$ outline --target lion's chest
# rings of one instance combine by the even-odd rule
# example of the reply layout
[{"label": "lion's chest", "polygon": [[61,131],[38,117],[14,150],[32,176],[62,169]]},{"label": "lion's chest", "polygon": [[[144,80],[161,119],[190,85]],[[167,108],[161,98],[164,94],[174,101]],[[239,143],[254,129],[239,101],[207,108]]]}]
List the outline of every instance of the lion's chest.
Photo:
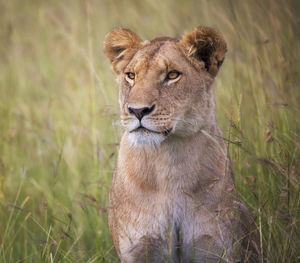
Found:
[{"label": "lion's chest", "polygon": [[[145,245],[149,240],[153,240],[156,245],[161,243],[161,253],[172,256],[179,244],[187,256],[195,238],[208,237],[218,237],[218,232],[217,225],[215,221],[215,215],[210,210],[208,206],[203,203],[197,203],[189,196],[184,193],[164,193],[164,194],[158,193],[134,200],[136,200],[136,209],[127,212],[120,210],[118,217],[119,223],[122,227],[122,233],[119,238],[120,250],[127,251],[133,247]],[[130,219],[127,217],[126,221],[122,221],[122,215],[130,213]]]}]

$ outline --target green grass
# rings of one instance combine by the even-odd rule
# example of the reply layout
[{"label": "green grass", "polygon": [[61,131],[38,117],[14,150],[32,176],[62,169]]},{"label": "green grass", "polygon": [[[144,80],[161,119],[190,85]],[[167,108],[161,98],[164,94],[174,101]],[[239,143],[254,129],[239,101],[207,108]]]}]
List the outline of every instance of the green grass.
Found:
[{"label": "green grass", "polygon": [[0,218],[0,262],[118,262],[108,231],[107,220],[108,190],[116,159],[118,144],[122,130],[119,124],[118,88],[110,66],[102,51],[104,35],[111,29],[118,26],[127,26],[147,40],[162,35],[179,36],[185,31],[200,25],[212,26],[222,32],[229,46],[229,52],[214,86],[216,97],[218,121],[228,142],[237,186],[241,196],[256,218],[264,245],[261,249],[270,262],[300,262],[299,202],[300,146],[299,33],[297,29],[299,18],[297,1],[258,0],[248,1],[219,0],[209,1],[135,0],[131,1],[103,0],[30,1],[13,0],[0,2]]}]

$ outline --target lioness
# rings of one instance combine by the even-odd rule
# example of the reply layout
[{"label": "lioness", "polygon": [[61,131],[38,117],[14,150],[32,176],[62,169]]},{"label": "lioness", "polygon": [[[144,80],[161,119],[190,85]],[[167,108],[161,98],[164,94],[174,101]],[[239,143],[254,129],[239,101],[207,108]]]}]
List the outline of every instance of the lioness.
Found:
[{"label": "lioness", "polygon": [[119,100],[121,111],[121,118],[125,131],[121,141],[117,165],[113,178],[110,193],[109,227],[117,253],[122,263],[129,262],[251,262],[256,261],[257,244],[249,231],[250,218],[245,207],[237,197],[226,147],[216,121],[214,95],[211,85],[223,62],[226,51],[226,44],[222,36],[216,31],[208,27],[199,27],[179,39],[164,37],[148,41],[143,41],[129,29],[121,28],[113,30],[105,36],[104,51],[111,62],[120,85]]}]

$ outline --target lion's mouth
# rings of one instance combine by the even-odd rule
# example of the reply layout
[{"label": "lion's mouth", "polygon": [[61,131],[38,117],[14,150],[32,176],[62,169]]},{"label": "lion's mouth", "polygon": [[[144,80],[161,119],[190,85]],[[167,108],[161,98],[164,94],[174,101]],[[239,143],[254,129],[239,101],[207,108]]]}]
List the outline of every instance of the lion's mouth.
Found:
[{"label": "lion's mouth", "polygon": [[149,129],[146,128],[142,126],[139,126],[139,127],[131,131],[130,132],[130,133],[135,132],[153,133],[159,134],[163,134],[164,136],[168,136],[172,130],[172,128],[165,130],[161,132],[156,131]]}]

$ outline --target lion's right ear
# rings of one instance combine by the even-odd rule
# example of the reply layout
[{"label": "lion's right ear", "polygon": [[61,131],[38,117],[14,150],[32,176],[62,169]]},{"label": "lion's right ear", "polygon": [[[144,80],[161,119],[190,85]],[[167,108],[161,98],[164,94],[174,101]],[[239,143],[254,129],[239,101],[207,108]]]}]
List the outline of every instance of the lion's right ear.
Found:
[{"label": "lion's right ear", "polygon": [[112,64],[114,70],[117,74],[121,73],[137,51],[142,45],[142,40],[134,33],[130,30],[125,28],[118,28],[109,32],[106,36],[104,42],[104,51],[106,55],[109,59]]}]

